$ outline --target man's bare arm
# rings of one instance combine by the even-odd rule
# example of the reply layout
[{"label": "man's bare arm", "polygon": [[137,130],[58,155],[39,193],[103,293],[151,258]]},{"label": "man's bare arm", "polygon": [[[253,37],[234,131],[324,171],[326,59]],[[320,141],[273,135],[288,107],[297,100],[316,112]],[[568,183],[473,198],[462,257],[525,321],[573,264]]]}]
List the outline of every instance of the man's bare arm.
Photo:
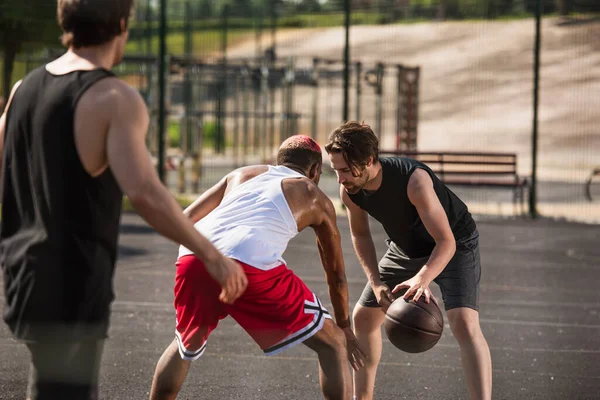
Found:
[{"label": "man's bare arm", "polygon": [[[23,81],[19,80],[12,88],[11,93],[4,109],[3,113],[0,117],[0,178],[2,175],[3,162],[4,140],[6,129],[6,123],[7,113],[15,93],[17,89]],[[2,185],[2,181],[0,179],[0,197],[1,199],[3,189]]]},{"label": "man's bare arm", "polygon": [[346,207],[351,233],[352,240],[354,248],[360,263],[367,277],[369,282],[372,286],[382,284],[379,276],[378,265],[375,246],[371,234],[369,225],[368,214],[354,203],[348,196],[343,186],[340,186],[340,196],[343,203]]},{"label": "man's bare arm", "polygon": [[145,138],[149,121],[145,104],[138,93],[120,81],[116,89],[111,108],[113,112],[107,139],[107,156],[110,167],[124,193],[128,196],[138,213],[158,232],[171,240],[188,248],[205,263],[210,273],[223,287],[222,299],[230,303],[240,296],[247,284],[246,278],[238,264],[225,258],[206,238],[196,231],[191,221],[183,215],[180,207],[172,195],[159,180],[146,147]]},{"label": "man's bare arm", "polygon": [[328,286],[337,325],[343,328],[350,327],[350,318],[348,300],[348,289],[344,263],[341,245],[341,236],[337,225],[335,209],[330,199],[325,196],[318,188],[308,189],[313,192],[312,196],[313,202],[311,213],[317,219],[312,225],[315,232],[318,250],[322,265],[325,271]]},{"label": "man's bare arm", "polygon": [[391,290],[388,286],[382,283],[379,272],[375,246],[371,234],[369,225],[368,214],[353,202],[348,196],[343,186],[340,186],[340,196],[347,210],[353,244],[357,256],[375,296],[383,311],[386,312],[388,307],[394,300]]},{"label": "man's bare arm", "polygon": [[409,199],[416,209],[425,227],[434,240],[436,244],[426,264],[418,274],[421,274],[430,282],[441,273],[453,256],[456,249],[456,242],[447,217],[445,212],[435,192],[432,179],[426,171],[420,168],[413,172],[409,181],[407,190]]},{"label": "man's bare arm", "polygon": [[184,215],[192,221],[192,223],[196,223],[207,215],[217,207],[221,202],[227,189],[229,175],[227,175],[212,187],[203,193],[189,206],[184,211]]},{"label": "man's bare arm", "polygon": [[330,199],[319,191],[317,204],[319,205],[316,215],[321,215],[321,221],[313,226],[317,237],[317,245],[322,264],[326,274],[330,297],[334,311],[336,324],[342,329],[345,334],[349,361],[355,370],[363,367],[366,356],[352,330],[351,325],[348,298],[348,287],[341,245],[341,236],[337,224],[335,209]]}]

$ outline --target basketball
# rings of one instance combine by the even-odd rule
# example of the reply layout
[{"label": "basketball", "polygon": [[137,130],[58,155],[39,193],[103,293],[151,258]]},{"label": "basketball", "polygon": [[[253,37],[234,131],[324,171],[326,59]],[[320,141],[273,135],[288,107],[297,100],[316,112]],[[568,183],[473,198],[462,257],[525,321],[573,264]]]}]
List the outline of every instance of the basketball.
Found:
[{"label": "basketball", "polygon": [[443,329],[443,316],[441,310],[432,300],[428,303],[425,302],[425,297],[422,295],[416,303],[411,298],[407,301],[401,297],[395,300],[388,309],[385,318],[384,328],[391,343],[397,348],[405,352],[412,353],[418,353],[426,351],[434,347],[441,337]]}]

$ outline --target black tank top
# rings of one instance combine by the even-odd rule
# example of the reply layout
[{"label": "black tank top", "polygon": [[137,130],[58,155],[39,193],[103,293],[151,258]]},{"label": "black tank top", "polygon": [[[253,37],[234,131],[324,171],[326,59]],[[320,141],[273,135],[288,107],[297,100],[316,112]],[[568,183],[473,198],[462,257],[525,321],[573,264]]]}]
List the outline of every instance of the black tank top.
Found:
[{"label": "black tank top", "polygon": [[348,194],[351,200],[382,224],[390,240],[410,258],[426,257],[430,255],[435,245],[435,241],[428,232],[420,218],[417,211],[408,198],[407,189],[409,179],[416,168],[421,168],[427,171],[433,180],[434,189],[447,215],[454,236],[458,240],[470,235],[476,228],[475,222],[469,212],[467,207],[455,194],[440,181],[429,167],[418,161],[409,158],[399,157],[381,157],[380,162],[382,169],[382,183],[378,190],[374,192],[361,191],[354,195]]},{"label": "black tank top", "polygon": [[85,336],[106,337],[110,304],[113,299],[112,280],[116,261],[122,194],[109,168],[94,179],[85,170],[77,153],[74,135],[74,118],[77,102],[83,93],[101,79],[113,76],[108,70],[78,71],[59,76],[51,75],[43,66],[30,73],[24,80],[16,92],[7,114],[4,148],[2,186],[2,217],[0,233],[0,258],[3,268],[6,303],[3,317],[17,338],[30,340],[63,339],[67,336],[80,337]]}]

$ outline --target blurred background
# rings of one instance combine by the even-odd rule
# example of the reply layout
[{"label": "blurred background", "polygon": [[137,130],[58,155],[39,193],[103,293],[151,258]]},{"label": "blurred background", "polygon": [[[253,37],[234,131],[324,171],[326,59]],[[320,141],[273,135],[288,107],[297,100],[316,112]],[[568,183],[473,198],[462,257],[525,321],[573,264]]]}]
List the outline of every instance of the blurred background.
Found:
[{"label": "blurred background", "polygon": [[[144,96],[152,119],[147,143],[162,178],[174,194],[193,197],[220,179],[224,174],[241,165],[271,161],[281,141],[295,133],[309,134],[324,145],[329,133],[345,120],[364,120],[379,136],[385,154],[405,154],[424,160],[459,194],[476,215],[498,215],[522,218],[542,216],[600,224],[600,0],[137,0],[125,60],[113,70]],[[1,55],[0,110],[13,84],[34,69],[63,53],[56,23],[56,2],[47,0],[0,0],[0,49]],[[337,185],[331,169],[325,167],[322,187],[333,199],[337,198]]]}]

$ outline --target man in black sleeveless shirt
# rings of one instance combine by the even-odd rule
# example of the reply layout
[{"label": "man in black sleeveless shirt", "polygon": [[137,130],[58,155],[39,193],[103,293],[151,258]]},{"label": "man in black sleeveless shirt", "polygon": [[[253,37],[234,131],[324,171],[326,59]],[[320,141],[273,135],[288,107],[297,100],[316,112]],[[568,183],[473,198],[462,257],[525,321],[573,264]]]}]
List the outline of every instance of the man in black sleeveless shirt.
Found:
[{"label": "man in black sleeveless shirt", "polygon": [[241,295],[247,284],[246,276],[238,264],[222,255],[210,242],[196,231],[171,194],[158,179],[145,143],[149,115],[141,96],[133,89],[112,74],[109,70],[121,61],[128,35],[127,26],[133,0],[58,0],[58,21],[64,33],[62,40],[68,51],[60,58],[33,71],[14,87],[0,123],[2,218],[0,233],[0,260],[3,272],[5,300],[3,318],[16,338],[26,343],[31,355],[31,370],[28,392],[29,399],[95,399],[103,344],[108,332],[111,305],[114,295],[112,288],[123,193],[127,195],[141,216],[160,233],[170,239],[191,249],[205,264],[211,275],[222,287],[221,300],[230,304]]},{"label": "man in black sleeveless shirt", "polygon": [[[402,295],[406,299],[413,295],[417,300],[423,295],[427,301],[437,301],[428,287],[434,281],[440,286],[451,329],[460,346],[463,369],[471,399],[485,400],[491,399],[492,381],[491,357],[487,343],[480,329],[478,309],[479,283],[481,272],[476,224],[464,203],[440,181],[429,167],[415,160],[401,157],[379,158],[378,138],[368,126],[357,122],[348,122],[336,129],[329,137],[329,142],[325,147],[340,184],[340,196],[347,209],[354,249],[369,280],[353,313],[355,333],[367,356],[365,368],[355,372],[354,393],[358,400],[369,400],[373,398],[375,377],[382,350],[381,326],[384,321],[385,312],[396,296]],[[378,264],[369,226],[369,215],[382,224],[388,236],[388,250]]]}]

